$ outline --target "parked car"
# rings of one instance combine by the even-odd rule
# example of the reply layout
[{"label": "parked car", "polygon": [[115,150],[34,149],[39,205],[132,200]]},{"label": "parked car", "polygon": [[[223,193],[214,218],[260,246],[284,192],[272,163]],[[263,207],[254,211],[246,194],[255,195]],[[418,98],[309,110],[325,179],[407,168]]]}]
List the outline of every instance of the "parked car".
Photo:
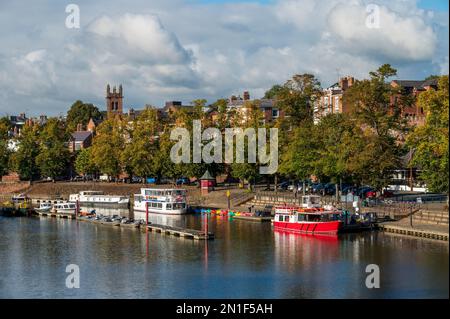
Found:
[{"label": "parked car", "polygon": [[279,183],[277,187],[279,188],[277,189],[283,190],[287,190],[290,184],[290,182],[286,181]]},{"label": "parked car", "polygon": [[185,177],[183,177],[176,180],[176,185],[189,185],[190,183],[190,182],[189,178]]},{"label": "parked car", "polygon": [[326,185],[322,183],[313,183],[311,187],[312,193],[320,193],[324,187]]},{"label": "parked car", "polygon": [[137,176],[133,176],[131,180],[132,183],[142,183],[142,178]]},{"label": "parked car", "polygon": [[76,177],[72,177],[71,181],[77,182],[78,181],[84,181],[85,179],[85,177],[83,176],[74,176]]}]

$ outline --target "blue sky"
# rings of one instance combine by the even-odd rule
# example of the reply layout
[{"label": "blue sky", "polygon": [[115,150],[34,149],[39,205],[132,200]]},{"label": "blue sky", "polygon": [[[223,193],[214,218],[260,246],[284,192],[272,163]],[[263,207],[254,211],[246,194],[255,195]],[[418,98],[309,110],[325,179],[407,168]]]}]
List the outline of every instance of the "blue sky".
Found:
[{"label": "blue sky", "polygon": [[444,11],[448,11],[449,9],[449,1],[447,0],[421,0],[417,3],[420,8],[432,10]]},{"label": "blue sky", "polygon": [[[80,5],[80,29],[68,29],[65,25],[65,3],[48,0],[0,0],[0,87],[0,116],[24,112],[34,115],[45,113],[50,115],[65,114],[70,105],[77,99],[93,103],[103,110],[106,84],[123,85],[125,98],[123,107],[139,109],[149,104],[159,107],[169,100],[181,100],[184,104],[198,98],[206,98],[209,102],[250,91],[251,97],[260,98],[273,84],[282,84],[296,73],[314,73],[324,88],[338,81],[339,76],[352,75],[357,78],[363,78],[382,64],[389,63],[399,70],[396,79],[422,79],[431,74],[448,74],[449,56],[448,1],[440,0],[259,0],[250,1],[228,0],[97,0],[77,0],[72,2]],[[367,27],[367,5],[371,3],[379,4],[380,24],[378,28]]]},{"label": "blue sky", "polygon": [[[418,4],[418,7],[425,9],[431,10],[448,11],[449,9],[449,1],[447,0],[419,0],[417,4]],[[186,0],[189,1],[195,1],[203,3],[237,3],[254,2],[264,4],[274,3],[274,0]],[[376,3],[376,1],[372,2]]]}]

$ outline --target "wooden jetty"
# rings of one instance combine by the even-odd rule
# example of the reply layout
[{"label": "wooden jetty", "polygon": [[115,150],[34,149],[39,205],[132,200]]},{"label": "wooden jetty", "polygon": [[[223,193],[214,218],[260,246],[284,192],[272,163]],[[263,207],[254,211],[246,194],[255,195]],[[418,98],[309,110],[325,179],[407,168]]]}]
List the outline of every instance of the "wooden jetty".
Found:
[{"label": "wooden jetty", "polygon": [[231,217],[234,219],[250,221],[259,222],[270,222],[274,219],[271,217],[251,216],[235,215]]},{"label": "wooden jetty", "polygon": [[434,239],[439,240],[448,241],[449,233],[433,229],[416,228],[402,225],[397,225],[394,223],[383,223],[379,224],[379,228],[384,231],[388,232],[393,233],[418,237]]},{"label": "wooden jetty", "polygon": [[150,231],[168,235],[171,235],[179,237],[183,237],[198,240],[209,240],[214,239],[214,234],[210,232],[205,233],[205,231],[190,229],[178,227],[163,225],[154,224],[150,224],[146,226],[144,225],[140,228],[145,231],[147,229]]},{"label": "wooden jetty", "polygon": [[75,213],[61,213],[53,212],[49,211],[51,212],[37,212],[37,214],[41,217],[52,217],[68,219],[76,219],[76,217]]}]

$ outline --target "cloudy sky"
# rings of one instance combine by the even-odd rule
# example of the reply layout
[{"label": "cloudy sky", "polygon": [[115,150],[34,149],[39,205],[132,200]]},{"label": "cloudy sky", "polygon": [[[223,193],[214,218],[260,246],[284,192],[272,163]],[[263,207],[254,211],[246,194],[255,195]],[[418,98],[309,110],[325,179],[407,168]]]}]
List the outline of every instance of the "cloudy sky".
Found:
[{"label": "cloudy sky", "polygon": [[[447,0],[250,0],[132,0],[100,1],[0,0],[0,116],[22,112],[32,115],[46,114],[51,115],[65,114],[69,106],[77,99],[93,103],[103,110],[106,84],[117,85],[123,83],[126,109],[130,107],[139,108],[146,104],[161,106],[167,100],[180,100],[187,104],[195,98],[205,98],[210,102],[248,89],[252,96],[258,98],[274,84],[283,83],[294,74],[309,72],[317,76],[324,87],[335,83],[338,77],[349,74],[362,78],[383,63],[389,63],[398,69],[399,79],[421,79],[430,74],[448,74],[449,60],[449,17]],[[65,8],[70,2],[78,5],[80,12],[80,28],[67,28]],[[369,3],[378,5],[379,23],[376,29],[373,8],[367,11]]]}]

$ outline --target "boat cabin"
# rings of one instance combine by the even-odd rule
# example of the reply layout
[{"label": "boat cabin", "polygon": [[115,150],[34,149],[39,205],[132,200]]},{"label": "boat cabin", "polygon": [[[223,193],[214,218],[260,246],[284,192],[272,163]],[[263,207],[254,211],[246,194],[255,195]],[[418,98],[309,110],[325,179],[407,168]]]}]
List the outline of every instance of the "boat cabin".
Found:
[{"label": "boat cabin", "polygon": [[320,208],[321,206],[321,205],[320,201],[321,197],[316,195],[305,195],[307,196],[302,196],[301,201],[301,207],[304,208]]}]

